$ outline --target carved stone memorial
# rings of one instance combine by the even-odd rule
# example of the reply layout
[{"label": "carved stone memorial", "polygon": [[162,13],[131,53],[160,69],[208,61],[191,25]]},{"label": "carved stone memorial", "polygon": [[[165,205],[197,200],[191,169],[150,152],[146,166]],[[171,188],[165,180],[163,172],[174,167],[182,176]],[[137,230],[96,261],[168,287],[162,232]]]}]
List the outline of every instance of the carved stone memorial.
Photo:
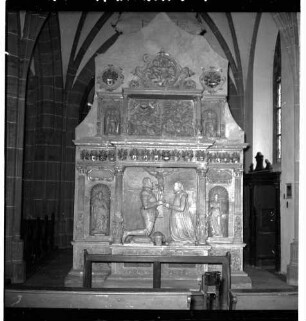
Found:
[{"label": "carved stone memorial", "polygon": [[[216,54],[203,37],[190,34],[180,29],[165,13],[160,13],[145,27],[136,33],[123,34],[109,50],[96,58],[96,93],[93,106],[86,118],[77,128],[74,142],[76,147],[76,160],[73,255],[73,267],[66,279],[66,286],[82,285],[83,254],[84,248],[90,253],[119,255],[180,255],[184,256],[223,255],[229,250],[232,254],[232,288],[250,287],[250,281],[243,269],[243,235],[242,186],[244,133],[232,118],[227,101],[227,72],[228,62]],[[135,285],[140,280],[152,280],[152,264],[129,263],[93,264],[93,286],[111,286],[121,280],[133,280]],[[209,266],[166,264],[162,268],[162,281],[180,280],[190,282],[190,288],[198,288],[198,281],[204,271],[218,269],[218,266]]]}]

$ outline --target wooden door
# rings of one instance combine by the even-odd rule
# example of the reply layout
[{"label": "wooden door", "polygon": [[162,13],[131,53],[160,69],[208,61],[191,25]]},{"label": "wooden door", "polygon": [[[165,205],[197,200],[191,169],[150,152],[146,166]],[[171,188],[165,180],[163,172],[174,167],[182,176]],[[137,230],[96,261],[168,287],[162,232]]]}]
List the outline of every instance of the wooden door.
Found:
[{"label": "wooden door", "polygon": [[263,267],[272,268],[279,272],[280,266],[280,172],[259,171],[245,174],[244,179],[244,241],[247,245],[244,249],[244,263]]},{"label": "wooden door", "polygon": [[255,236],[254,245],[255,265],[269,267],[279,270],[279,208],[278,210],[279,195],[277,195],[278,189],[275,188],[274,184],[269,185],[258,185],[254,186],[254,204],[253,215],[255,230],[252,234]]}]

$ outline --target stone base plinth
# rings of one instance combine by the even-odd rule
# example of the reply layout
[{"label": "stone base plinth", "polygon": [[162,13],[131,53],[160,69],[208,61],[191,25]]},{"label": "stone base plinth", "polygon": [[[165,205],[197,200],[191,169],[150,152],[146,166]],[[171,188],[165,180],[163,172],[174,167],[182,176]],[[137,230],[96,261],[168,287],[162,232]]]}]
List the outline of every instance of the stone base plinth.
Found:
[{"label": "stone base plinth", "polygon": [[[124,245],[112,245],[112,254],[117,255],[145,255],[150,256],[154,255],[163,256],[207,256],[210,246],[205,245],[201,246],[185,245],[169,246],[135,245],[126,244]],[[161,269],[162,279],[191,279],[189,280],[200,278],[201,276],[207,269],[207,265],[187,264],[162,264]],[[122,278],[146,278],[151,279],[153,276],[153,267],[152,263],[113,263],[111,267],[111,277]]]},{"label": "stone base plinth", "polygon": [[236,271],[231,273],[231,288],[234,289],[251,289],[252,287],[252,282],[249,276],[243,271]]},{"label": "stone base plinth", "polygon": [[291,255],[290,262],[288,266],[287,267],[287,283],[291,285],[298,286],[298,243],[299,242],[295,241],[290,244]]},{"label": "stone base plinth", "polygon": [[[65,279],[65,287],[83,287],[83,271],[79,270],[74,270],[72,269],[68,274]],[[104,287],[104,283],[106,279],[109,274],[109,272],[105,271],[93,271],[92,276],[92,287],[98,288],[99,287]]]},{"label": "stone base plinth", "polygon": [[[211,245],[211,250],[209,251],[209,255],[224,255],[228,252],[232,253],[231,254],[231,287],[234,289],[247,289],[252,288],[252,284],[251,280],[248,276],[243,270],[243,249],[245,245],[244,243],[230,243],[226,242],[220,243],[214,242],[210,242],[209,245]],[[219,266],[210,265],[208,270],[220,270]]]},{"label": "stone base plinth", "polygon": [[[111,254],[111,249],[108,242],[79,241],[72,242],[73,248],[73,267],[66,277],[65,280],[65,287],[83,287],[83,274],[84,252],[85,248],[89,253],[100,254]],[[110,273],[110,268],[108,263],[93,263],[92,270],[92,283],[94,287],[97,284],[101,286],[105,279]]]},{"label": "stone base plinth", "polygon": [[[234,244],[215,244],[195,246],[194,245],[158,246],[147,244],[118,244],[99,246],[99,253],[104,254],[122,255],[161,256],[195,256],[224,255],[228,251],[232,253],[231,272],[232,289],[247,289],[252,287],[250,278],[242,269],[242,251],[244,244]],[[121,287],[126,288],[140,287],[144,288],[153,286],[153,263],[117,263],[107,264],[93,263],[92,284],[93,287]],[[182,288],[199,289],[199,285],[203,274],[208,271],[221,269],[219,265],[178,264],[161,264],[161,282],[162,287],[169,288],[175,287]],[[79,260],[75,267],[70,271],[65,280],[65,286],[70,287],[78,287],[83,285],[83,263],[82,263],[84,243],[77,252]],[[94,252],[96,251],[94,246],[88,248]]]}]

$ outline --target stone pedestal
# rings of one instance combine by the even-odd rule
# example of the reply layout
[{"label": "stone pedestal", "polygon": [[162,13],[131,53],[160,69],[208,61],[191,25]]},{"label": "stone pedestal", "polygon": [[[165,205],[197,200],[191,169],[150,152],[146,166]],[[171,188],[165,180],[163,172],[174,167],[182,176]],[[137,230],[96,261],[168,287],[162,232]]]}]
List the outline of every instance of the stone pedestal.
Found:
[{"label": "stone pedestal", "polygon": [[[71,270],[68,274],[65,279],[65,287],[82,287],[83,283],[84,249],[87,249],[88,253],[101,254],[111,254],[111,249],[107,243],[101,242],[79,242],[76,241],[72,242],[73,248],[73,266]],[[93,285],[97,287],[97,286],[101,286],[106,278],[110,273],[110,269],[109,264],[105,263],[93,263],[92,276]]]},{"label": "stone pedestal", "polygon": [[[187,246],[189,245],[181,246],[153,246],[139,245],[141,246],[133,245],[119,245],[117,246],[112,246],[112,254],[117,255],[145,255],[152,256],[150,255],[167,256],[207,256],[210,246]],[[162,264],[162,279],[190,279],[201,276],[208,268],[200,265],[190,264]],[[113,263],[111,270],[111,277],[130,277],[135,278],[152,277],[152,264],[148,263]]]},{"label": "stone pedestal", "polygon": [[287,267],[287,283],[291,285],[298,286],[298,243],[297,241],[293,241],[295,242],[291,243],[291,255],[290,262]]},{"label": "stone pedestal", "polygon": [[[252,284],[251,280],[248,276],[243,270],[243,249],[245,245],[244,243],[214,243],[212,240],[209,245],[211,245],[211,250],[209,251],[209,255],[224,255],[228,252],[232,253],[231,254],[231,288],[236,289],[247,289],[252,288]],[[209,270],[218,270],[221,269],[217,266],[209,266]]]}]

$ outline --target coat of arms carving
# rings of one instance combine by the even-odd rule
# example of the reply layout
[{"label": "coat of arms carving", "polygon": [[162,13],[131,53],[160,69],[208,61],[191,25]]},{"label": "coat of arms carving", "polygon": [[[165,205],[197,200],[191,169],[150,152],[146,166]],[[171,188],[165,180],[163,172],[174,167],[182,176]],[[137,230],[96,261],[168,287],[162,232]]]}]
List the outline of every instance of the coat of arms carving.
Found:
[{"label": "coat of arms carving", "polygon": [[211,67],[207,70],[206,71],[203,67],[202,69],[203,71],[199,79],[202,86],[204,90],[211,94],[213,94],[220,90],[222,90],[222,86],[224,83],[226,79],[226,77],[222,75],[222,69],[218,69],[215,67]]},{"label": "coat of arms carving", "polygon": [[99,74],[97,78],[97,82],[100,87],[100,89],[104,89],[108,91],[112,91],[116,89],[123,83],[124,78],[121,67],[116,66],[110,64],[102,70]]},{"label": "coat of arms carving", "polygon": [[133,74],[137,77],[130,82],[130,88],[141,88],[162,89],[166,88],[179,89],[195,89],[196,85],[195,81],[187,78],[194,76],[192,75],[196,74],[187,67],[181,67],[170,54],[166,53],[163,49],[156,55],[152,57],[147,54],[144,55],[143,60],[145,64],[144,66],[137,66]]}]

